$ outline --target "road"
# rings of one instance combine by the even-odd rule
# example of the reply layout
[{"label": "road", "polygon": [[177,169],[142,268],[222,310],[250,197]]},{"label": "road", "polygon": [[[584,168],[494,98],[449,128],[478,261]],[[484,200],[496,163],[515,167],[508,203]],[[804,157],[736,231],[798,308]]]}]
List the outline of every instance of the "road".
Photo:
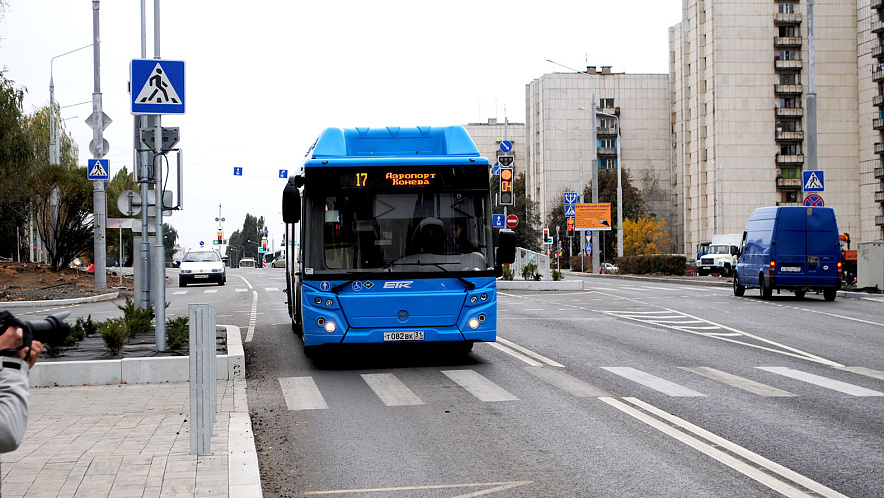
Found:
[{"label": "road", "polygon": [[189,301],[218,305],[218,321],[240,326],[245,339],[249,401],[265,496],[520,497],[553,496],[881,496],[884,480],[884,302],[839,299],[830,303],[813,294],[799,301],[788,292],[763,302],[755,293],[737,299],[729,288],[639,281],[600,276],[587,277],[587,292],[500,292],[499,343],[477,345],[468,356],[428,348],[347,348],[316,362],[306,358],[286,316],[283,269],[232,269],[226,287],[169,288],[170,314],[183,313]]}]

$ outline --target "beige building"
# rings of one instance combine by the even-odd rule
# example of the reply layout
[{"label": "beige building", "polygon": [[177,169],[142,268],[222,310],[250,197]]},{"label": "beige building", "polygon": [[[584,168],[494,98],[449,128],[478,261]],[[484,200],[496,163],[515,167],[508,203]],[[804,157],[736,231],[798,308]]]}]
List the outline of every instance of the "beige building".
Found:
[{"label": "beige building", "polygon": [[612,72],[610,66],[588,67],[586,72],[546,74],[526,85],[527,190],[531,199],[539,203],[540,218],[544,224],[550,211],[562,202],[563,192],[582,192],[580,180],[582,168],[584,185],[591,182],[593,133],[590,108],[594,102],[598,113],[595,125],[596,167],[603,169],[617,169],[616,144],[618,125],[621,136],[621,153],[622,167],[629,171],[635,187],[642,189],[651,211],[669,221],[671,217],[671,162],[669,82],[666,74],[628,74]]},{"label": "beige building", "polygon": [[[515,176],[525,172],[526,168],[525,137],[525,123],[516,123],[500,122],[495,118],[489,118],[487,123],[471,123],[464,126],[474,141],[481,156],[489,159],[492,165],[497,164],[497,157],[504,155],[510,155],[514,157],[513,163]],[[507,154],[501,151],[500,144],[503,140],[507,140],[513,144],[513,150]]]},{"label": "beige building", "polygon": [[868,0],[828,0],[814,4],[814,77],[817,107],[817,167],[810,166],[807,101],[810,85],[810,64],[807,1],[735,0],[684,0],[683,21],[670,29],[670,72],[672,115],[671,140],[674,145],[672,165],[677,223],[684,235],[682,251],[691,254],[699,241],[710,239],[713,234],[741,233],[754,207],[781,205],[802,205],[804,199],[802,170],[824,170],[825,190],[821,195],[826,205],[835,209],[841,231],[851,233],[853,240],[881,238],[881,231],[874,218],[881,211],[874,199],[876,187],[873,168],[881,163],[872,151],[882,139],[872,130],[872,117],[878,112],[872,105],[872,79],[870,50],[881,45],[870,40]]}]

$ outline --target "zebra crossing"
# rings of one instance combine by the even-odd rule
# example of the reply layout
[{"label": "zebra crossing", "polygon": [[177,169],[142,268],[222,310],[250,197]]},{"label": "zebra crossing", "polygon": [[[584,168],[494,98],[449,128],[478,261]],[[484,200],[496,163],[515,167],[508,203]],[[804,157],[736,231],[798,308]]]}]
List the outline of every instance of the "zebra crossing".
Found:
[{"label": "zebra crossing", "polygon": [[[456,386],[480,402],[487,403],[513,402],[522,399],[514,393],[520,386],[513,375],[507,378],[515,385],[502,386],[473,369],[448,369],[433,373],[441,376],[438,384],[447,388]],[[437,393],[421,392],[429,387],[424,381],[417,387],[409,385],[408,373],[359,373],[360,378],[374,395],[387,407],[416,406],[427,404],[422,397],[433,398]],[[617,394],[623,397],[646,393],[648,389],[672,397],[709,397],[693,386],[689,387],[651,373],[632,367],[597,367],[613,378],[629,381],[638,390]],[[756,366],[755,370],[777,375],[781,378],[800,381],[814,389],[824,389],[852,397],[884,397],[884,392],[792,368],[776,366]],[[527,366],[521,368],[535,378],[571,396],[581,398],[608,398],[613,395],[594,384],[578,378],[558,368],[547,366]],[[278,379],[287,406],[290,411],[331,409],[313,376],[283,377]],[[793,397],[799,395],[772,385],[705,366],[678,368],[722,385],[762,397]],[[884,373],[863,367],[844,367],[838,370],[884,381]]]}]

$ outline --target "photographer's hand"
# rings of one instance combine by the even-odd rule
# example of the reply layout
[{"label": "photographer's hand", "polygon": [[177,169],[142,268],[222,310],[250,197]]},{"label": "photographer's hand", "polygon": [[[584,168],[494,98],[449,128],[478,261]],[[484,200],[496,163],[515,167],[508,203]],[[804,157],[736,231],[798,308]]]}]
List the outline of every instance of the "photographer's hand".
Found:
[{"label": "photographer's hand", "polygon": [[[23,330],[18,327],[9,327],[11,328],[0,336],[0,349],[12,349],[20,347],[23,343]],[[27,348],[20,350],[14,357],[27,360],[30,369],[35,364],[39,355],[44,349],[43,344],[39,341],[33,340],[31,346],[29,356]]]}]

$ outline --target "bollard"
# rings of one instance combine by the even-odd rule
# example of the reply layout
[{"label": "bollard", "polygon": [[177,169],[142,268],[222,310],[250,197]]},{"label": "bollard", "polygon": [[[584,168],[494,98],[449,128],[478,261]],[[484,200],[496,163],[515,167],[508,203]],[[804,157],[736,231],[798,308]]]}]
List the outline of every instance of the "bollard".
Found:
[{"label": "bollard", "polygon": [[203,304],[189,304],[189,344],[190,424],[191,454],[202,455],[211,455],[211,439],[213,426],[215,419],[217,389],[216,384],[217,371],[216,344],[216,310],[214,306]]}]

